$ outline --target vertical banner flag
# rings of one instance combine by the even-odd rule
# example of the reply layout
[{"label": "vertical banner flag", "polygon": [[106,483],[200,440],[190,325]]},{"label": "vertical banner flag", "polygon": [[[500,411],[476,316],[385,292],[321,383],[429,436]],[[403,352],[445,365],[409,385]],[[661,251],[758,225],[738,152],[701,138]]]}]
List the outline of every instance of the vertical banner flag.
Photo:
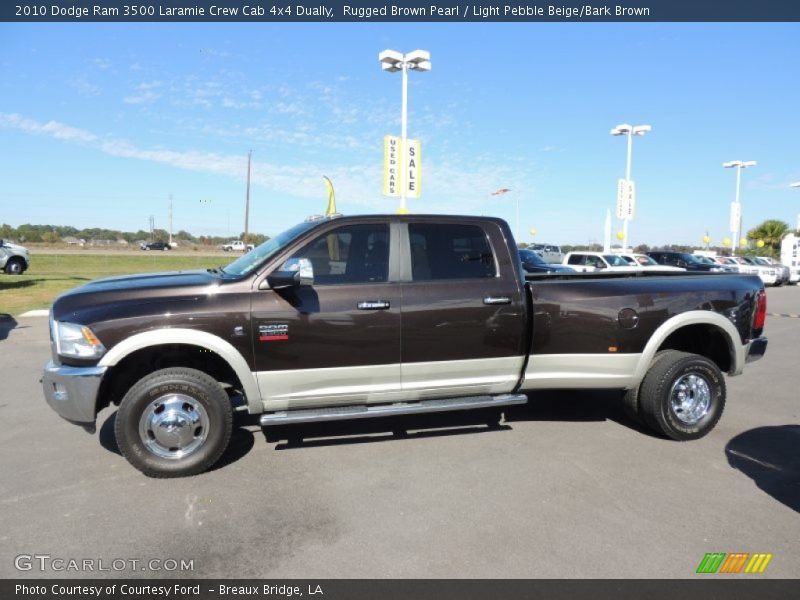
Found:
[{"label": "vertical banner flag", "polygon": [[329,216],[337,213],[336,208],[335,194],[332,182],[327,176],[322,176],[327,189],[328,199],[328,203],[325,215]]},{"label": "vertical banner flag", "polygon": [[633,220],[635,213],[636,195],[635,182],[624,179],[618,179],[618,189],[616,213],[618,219]]},{"label": "vertical banner flag", "polygon": [[399,137],[386,135],[384,138],[384,169],[383,194],[387,196],[392,196],[396,197],[400,195],[400,161],[401,141]]},{"label": "vertical banner flag", "polygon": [[402,141],[400,137],[386,135],[384,139],[384,167],[383,194],[387,196],[401,196],[401,190],[405,191],[405,197],[419,198],[421,194],[422,169],[421,164],[421,144],[419,140],[406,139],[407,147],[406,164],[403,166],[402,147]]},{"label": "vertical banner flag", "polygon": [[422,175],[421,160],[421,143],[417,140],[406,139],[408,144],[407,155],[406,176],[402,183],[405,187],[407,197],[419,198],[421,193],[421,179]]}]

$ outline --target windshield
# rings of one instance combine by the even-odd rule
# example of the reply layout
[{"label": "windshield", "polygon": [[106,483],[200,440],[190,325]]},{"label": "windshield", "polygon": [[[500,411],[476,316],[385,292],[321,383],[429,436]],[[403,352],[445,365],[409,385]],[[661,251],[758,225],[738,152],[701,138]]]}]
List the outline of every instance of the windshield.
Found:
[{"label": "windshield", "polygon": [[650,257],[646,255],[640,255],[636,254],[638,255],[634,255],[635,260],[639,265],[644,267],[649,266],[661,266],[655,260]]},{"label": "windshield", "polygon": [[251,251],[246,253],[242,256],[225,267],[222,271],[227,275],[240,276],[244,276],[249,274],[271,257],[299,236],[315,226],[318,222],[305,222],[295,226],[268,240]]},{"label": "windshield", "polygon": [[758,258],[753,259],[759,264],[762,265],[771,266],[771,262],[765,259],[756,257]]},{"label": "windshield", "polygon": [[545,265],[547,264],[537,253],[530,250],[521,250],[520,253],[521,260],[525,263],[530,263],[538,265]]},{"label": "windshield", "polygon": [[626,267],[630,265],[626,260],[619,256],[615,255],[603,255],[603,257],[610,266],[615,267]]}]

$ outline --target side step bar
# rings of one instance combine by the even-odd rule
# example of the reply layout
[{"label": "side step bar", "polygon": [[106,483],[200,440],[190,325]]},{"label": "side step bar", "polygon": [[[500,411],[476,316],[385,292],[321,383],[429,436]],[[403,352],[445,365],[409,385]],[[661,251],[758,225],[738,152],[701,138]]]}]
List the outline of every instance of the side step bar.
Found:
[{"label": "side step bar", "polygon": [[496,408],[527,403],[527,396],[523,394],[502,394],[493,396],[476,396],[394,403],[390,404],[328,407],[274,412],[262,415],[260,419],[261,426],[344,420],[363,418],[381,417],[462,410]]}]

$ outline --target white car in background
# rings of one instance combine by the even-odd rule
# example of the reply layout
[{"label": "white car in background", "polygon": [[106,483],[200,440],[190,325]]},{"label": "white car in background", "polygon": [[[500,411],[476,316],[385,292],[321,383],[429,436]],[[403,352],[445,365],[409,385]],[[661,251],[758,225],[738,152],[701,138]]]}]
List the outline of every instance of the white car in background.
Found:
[{"label": "white car in background", "polygon": [[742,265],[733,258],[724,256],[715,256],[711,258],[718,264],[726,266],[733,268],[737,272],[744,272],[742,269]]},{"label": "white car in background", "polygon": [[791,282],[791,271],[789,267],[781,263],[770,257],[763,257],[759,256],[754,258],[763,264],[770,266],[779,271],[781,282],[780,284],[789,283]]},{"label": "white car in background", "polygon": [[686,268],[664,265],[660,264],[650,257],[644,254],[638,253],[620,253],[616,255],[627,261],[630,265],[635,267],[640,270],[649,271],[672,272],[685,272]]},{"label": "white car in background", "polygon": [[641,271],[641,268],[632,266],[623,258],[618,255],[587,251],[574,251],[567,254],[564,258],[562,264],[570,267],[574,269],[578,272],[596,272],[600,271],[623,272],[636,272]]},{"label": "white car in background", "polygon": [[738,264],[740,273],[754,274],[759,276],[765,286],[769,285],[774,286],[778,284],[779,279],[778,270],[772,267],[760,264],[750,257],[735,256],[737,257],[729,257]]}]

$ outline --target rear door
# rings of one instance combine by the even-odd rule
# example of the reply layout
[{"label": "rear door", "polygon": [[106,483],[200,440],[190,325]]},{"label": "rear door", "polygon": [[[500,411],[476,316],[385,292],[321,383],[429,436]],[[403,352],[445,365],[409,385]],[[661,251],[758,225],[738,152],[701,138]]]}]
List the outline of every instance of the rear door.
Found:
[{"label": "rear door", "polygon": [[402,262],[408,267],[403,275],[402,294],[403,301],[401,343],[402,371],[402,388],[405,394],[417,398],[508,392],[515,386],[522,368],[525,327],[525,306],[515,268],[510,255],[504,232],[498,223],[491,221],[416,221],[412,219],[404,226],[403,249],[409,260]]},{"label": "rear door", "polygon": [[400,284],[390,281],[390,228],[388,222],[376,222],[346,224],[327,230],[291,253],[291,258],[309,258],[314,269],[314,285],[309,287],[296,287],[283,290],[257,290],[253,292],[252,311],[254,334],[254,353],[258,380],[268,411],[327,404],[345,404],[388,401],[400,392]]}]

